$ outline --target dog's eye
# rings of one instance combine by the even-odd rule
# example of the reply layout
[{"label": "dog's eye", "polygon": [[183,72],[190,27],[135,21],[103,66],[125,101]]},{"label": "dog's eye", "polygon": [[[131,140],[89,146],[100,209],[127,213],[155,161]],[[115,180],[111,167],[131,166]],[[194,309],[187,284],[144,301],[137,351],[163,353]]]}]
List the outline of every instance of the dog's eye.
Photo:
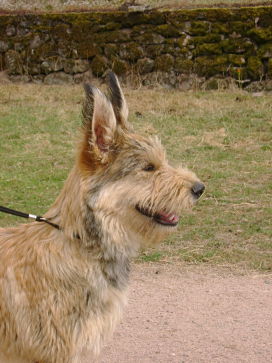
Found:
[{"label": "dog's eye", "polygon": [[148,172],[153,171],[155,170],[155,166],[153,164],[149,164],[143,168],[143,170]]}]

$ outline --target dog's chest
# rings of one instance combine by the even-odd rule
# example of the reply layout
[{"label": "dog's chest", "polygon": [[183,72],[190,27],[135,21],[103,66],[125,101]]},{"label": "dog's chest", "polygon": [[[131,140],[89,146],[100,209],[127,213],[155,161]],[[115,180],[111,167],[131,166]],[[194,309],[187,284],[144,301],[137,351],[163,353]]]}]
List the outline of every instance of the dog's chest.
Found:
[{"label": "dog's chest", "polygon": [[111,259],[106,261],[102,259],[93,260],[87,267],[78,272],[77,276],[74,280],[73,287],[74,292],[70,291],[70,296],[73,297],[73,302],[74,310],[79,314],[82,319],[87,319],[91,316],[96,315],[103,316],[103,314],[107,314],[110,309],[111,311],[111,305],[115,305],[118,304],[118,300],[122,300],[122,296],[126,293],[129,278],[130,266],[128,258],[123,258],[116,259]]},{"label": "dog's chest", "polygon": [[126,301],[126,289],[128,282],[129,264],[121,261],[117,264],[112,261],[108,263],[100,262],[92,265],[87,274],[85,287],[81,292],[81,296],[78,296],[77,306],[75,307],[71,323],[74,325],[74,337],[78,344],[83,347],[87,347],[93,351],[99,350],[106,340],[112,333],[116,324],[120,319],[121,314]]}]

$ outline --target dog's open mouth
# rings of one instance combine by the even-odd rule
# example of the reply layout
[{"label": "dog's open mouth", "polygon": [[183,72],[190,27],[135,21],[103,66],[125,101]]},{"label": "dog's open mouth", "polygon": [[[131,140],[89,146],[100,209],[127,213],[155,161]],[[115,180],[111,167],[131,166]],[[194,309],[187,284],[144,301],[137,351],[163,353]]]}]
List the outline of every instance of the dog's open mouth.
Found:
[{"label": "dog's open mouth", "polygon": [[161,212],[153,214],[149,211],[146,209],[142,208],[137,205],[136,208],[137,211],[143,215],[147,217],[151,218],[156,222],[162,225],[169,226],[173,226],[171,227],[177,226],[178,222],[179,222],[179,218],[176,214],[172,213],[169,213]]}]

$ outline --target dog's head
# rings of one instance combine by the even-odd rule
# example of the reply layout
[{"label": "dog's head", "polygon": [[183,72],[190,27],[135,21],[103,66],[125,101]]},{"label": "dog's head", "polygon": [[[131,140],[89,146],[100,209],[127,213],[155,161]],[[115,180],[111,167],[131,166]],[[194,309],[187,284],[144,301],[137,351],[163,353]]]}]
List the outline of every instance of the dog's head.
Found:
[{"label": "dog's head", "polygon": [[102,230],[108,229],[109,235],[121,238],[131,232],[142,244],[155,243],[160,241],[168,234],[176,229],[183,210],[192,206],[203,193],[204,187],[195,174],[184,168],[175,168],[168,164],[165,151],[157,137],[144,137],[134,133],[128,122],[128,107],[117,78],[114,74],[109,73],[109,96],[107,97],[98,89],[88,84],[85,85],[86,98],[83,109],[84,123],[84,135],[80,150],[78,161],[82,173],[84,193],[84,202],[93,213],[96,221],[100,223]]}]

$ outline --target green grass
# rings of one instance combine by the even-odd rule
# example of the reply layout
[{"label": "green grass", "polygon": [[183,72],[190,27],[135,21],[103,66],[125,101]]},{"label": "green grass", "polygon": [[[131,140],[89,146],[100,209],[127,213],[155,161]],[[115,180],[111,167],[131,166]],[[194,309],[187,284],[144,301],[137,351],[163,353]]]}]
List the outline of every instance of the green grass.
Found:
[{"label": "green grass", "polygon": [[[219,92],[191,92],[185,93],[177,91],[139,89],[125,91],[130,107],[130,118],[136,129],[145,134],[159,134],[167,149],[169,158],[175,164],[181,162],[197,173],[207,186],[205,195],[191,212],[187,212],[182,216],[178,232],[155,250],[151,249],[141,256],[140,261],[183,261],[192,264],[234,265],[266,271],[272,271],[272,205],[271,201],[272,183],[271,175],[272,165],[271,151],[272,139],[272,94],[266,94],[258,98],[239,90]],[[73,162],[75,145],[81,120],[80,112],[83,93],[79,86],[72,86],[6,85],[0,87],[0,160],[1,164],[0,183],[0,204],[35,214],[43,214],[54,200],[60,190]],[[0,213],[0,226],[15,225],[23,220]]]},{"label": "green grass", "polygon": [[[58,94],[58,89],[42,88],[30,86],[18,87],[13,85],[11,86],[0,87],[1,119],[0,151],[1,159],[1,173],[0,204],[18,208],[37,214],[43,213],[54,200],[72,164],[73,156],[73,149],[76,130],[80,122],[80,105],[76,104],[80,101],[79,88],[75,89],[78,96],[72,97],[73,87],[69,88],[69,101],[64,87]],[[13,217],[1,216],[1,222],[14,223]]]},{"label": "green grass", "polygon": [[163,254],[160,252],[149,252],[147,253],[143,252],[140,257],[139,259],[144,262],[155,262],[159,261],[163,258]]}]

